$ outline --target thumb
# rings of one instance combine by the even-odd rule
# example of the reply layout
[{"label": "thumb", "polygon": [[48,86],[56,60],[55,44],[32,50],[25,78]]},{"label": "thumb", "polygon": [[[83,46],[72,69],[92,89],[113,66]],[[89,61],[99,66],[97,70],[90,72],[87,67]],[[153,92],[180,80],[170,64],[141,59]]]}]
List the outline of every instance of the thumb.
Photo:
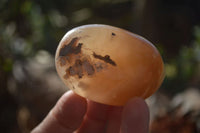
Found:
[{"label": "thumb", "polygon": [[43,122],[38,125],[32,132],[33,133],[56,133],[54,132],[63,133],[71,133],[77,129],[81,124],[84,116],[86,112],[87,103],[85,99],[77,95],[71,91],[69,91],[63,95],[59,100],[55,106],[50,112],[47,116],[43,121]]}]

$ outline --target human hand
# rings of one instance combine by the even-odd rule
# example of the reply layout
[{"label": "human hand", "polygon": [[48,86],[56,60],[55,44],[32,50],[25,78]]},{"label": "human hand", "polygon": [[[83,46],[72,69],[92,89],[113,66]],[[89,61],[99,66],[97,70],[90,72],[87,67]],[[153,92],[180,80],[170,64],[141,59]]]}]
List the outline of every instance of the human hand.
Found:
[{"label": "human hand", "polygon": [[84,98],[77,95],[73,91],[69,91],[63,95],[59,100],[55,106],[49,113],[45,119],[34,129],[33,129],[32,133],[90,133],[148,133],[149,123],[149,110],[147,105],[143,99],[139,98],[134,98],[129,101],[125,106],[121,107],[105,105],[87,100]]}]

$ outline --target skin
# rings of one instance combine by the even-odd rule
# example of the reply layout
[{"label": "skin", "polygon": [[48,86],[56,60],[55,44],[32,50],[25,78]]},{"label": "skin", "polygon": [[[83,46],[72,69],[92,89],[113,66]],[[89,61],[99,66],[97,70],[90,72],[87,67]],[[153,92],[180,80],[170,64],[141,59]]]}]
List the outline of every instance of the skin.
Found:
[{"label": "skin", "polygon": [[60,98],[55,106],[49,113],[43,121],[34,129],[33,129],[31,133],[56,133],[54,132],[61,133],[148,133],[149,125],[149,110],[147,105],[143,99],[139,98],[133,98],[127,102],[126,106],[114,106],[106,105],[90,101],[82,97],[77,95],[73,91],[68,91]]}]

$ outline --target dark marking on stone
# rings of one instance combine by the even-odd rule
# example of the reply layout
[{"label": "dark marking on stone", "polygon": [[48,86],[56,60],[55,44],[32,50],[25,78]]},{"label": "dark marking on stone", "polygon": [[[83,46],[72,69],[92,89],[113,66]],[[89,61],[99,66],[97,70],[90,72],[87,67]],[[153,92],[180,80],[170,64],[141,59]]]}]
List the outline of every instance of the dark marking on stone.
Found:
[{"label": "dark marking on stone", "polygon": [[79,38],[77,37],[76,37],[72,39],[69,43],[65,45],[60,49],[59,56],[65,56],[71,54],[77,54],[81,52],[81,49],[83,44],[82,43],[78,43],[78,44],[79,45],[75,46],[77,43]]},{"label": "dark marking on stone", "polygon": [[111,60],[109,55],[102,56],[100,55],[97,55],[94,51],[93,54],[94,58],[96,58],[102,60],[107,63],[112,64],[110,65],[116,66],[116,64],[112,59]]},{"label": "dark marking on stone", "polygon": [[76,75],[77,73],[74,67],[70,66],[68,69],[69,74],[72,76]]},{"label": "dark marking on stone", "polygon": [[116,36],[116,34],[112,32],[112,36]]},{"label": "dark marking on stone", "polygon": [[77,59],[75,63],[75,67],[77,68],[77,74],[79,78],[82,78],[83,74],[82,63],[80,59]]},{"label": "dark marking on stone", "polygon": [[61,57],[60,60],[60,66],[62,66],[66,65],[66,59],[63,58],[65,57]]},{"label": "dark marking on stone", "polygon": [[75,76],[76,75],[80,78],[84,77],[83,76],[83,74],[82,61],[80,59],[78,59],[76,60],[74,65],[69,67],[66,71],[66,74],[69,74],[71,76]]},{"label": "dark marking on stone", "polygon": [[104,68],[102,64],[95,64],[96,71],[99,72]]},{"label": "dark marking on stone", "polygon": [[73,89],[74,91],[75,89],[74,85],[73,87],[72,85]]},{"label": "dark marking on stone", "polygon": [[61,56],[59,57],[60,65],[61,66],[65,66],[68,61],[70,64],[71,61],[69,56]]},{"label": "dark marking on stone", "polygon": [[89,75],[93,75],[95,72],[95,70],[93,66],[88,60],[84,60],[83,63],[83,68],[87,73]]}]

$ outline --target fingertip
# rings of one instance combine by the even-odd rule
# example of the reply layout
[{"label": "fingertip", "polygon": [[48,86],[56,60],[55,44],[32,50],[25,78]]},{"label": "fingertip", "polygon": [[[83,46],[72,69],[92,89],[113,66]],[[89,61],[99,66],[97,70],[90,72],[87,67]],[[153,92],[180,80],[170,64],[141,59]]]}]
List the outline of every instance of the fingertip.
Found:
[{"label": "fingertip", "polygon": [[122,133],[130,133],[134,132],[141,133],[147,133],[149,129],[149,109],[146,103],[143,99],[139,98],[132,98],[132,99],[128,101],[126,105],[124,107],[122,115],[122,122],[121,129]]},{"label": "fingertip", "polygon": [[78,95],[71,91],[68,91],[60,98],[55,106],[50,112],[40,125],[36,127],[33,131],[35,133],[52,133],[56,132],[63,133],[70,133],[74,131],[80,126],[84,116],[86,112],[87,104],[86,99]]},{"label": "fingertip", "polygon": [[70,90],[68,91],[62,95],[60,99],[58,101],[55,106],[52,110],[54,112],[58,115],[62,115],[60,113],[64,114],[69,113],[73,110],[74,111],[78,112],[82,113],[80,112],[85,112],[87,107],[87,103],[86,99],[74,93],[74,92]]},{"label": "fingertip", "polygon": [[67,92],[60,98],[60,99],[56,105],[51,112],[52,112],[52,114],[58,121],[61,125],[68,128],[75,129],[79,127],[82,121],[87,109],[87,103],[86,99],[76,94],[72,91],[71,90]]}]

